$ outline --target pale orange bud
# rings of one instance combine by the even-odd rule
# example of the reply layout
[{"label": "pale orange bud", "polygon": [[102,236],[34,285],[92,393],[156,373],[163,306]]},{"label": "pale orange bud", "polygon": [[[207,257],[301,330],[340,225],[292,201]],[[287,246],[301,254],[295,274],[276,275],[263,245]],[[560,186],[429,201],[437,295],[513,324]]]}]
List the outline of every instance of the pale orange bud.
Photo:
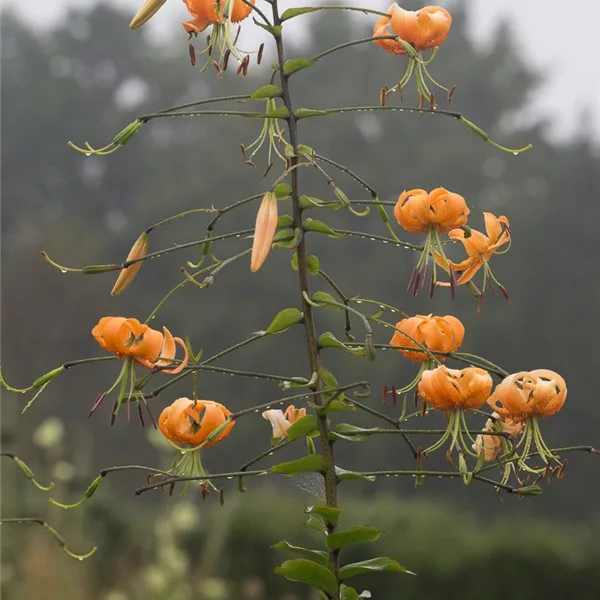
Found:
[{"label": "pale orange bud", "polygon": [[[139,261],[123,269],[119,275],[111,292],[111,296],[116,296],[125,290],[130,284],[136,276],[143,264],[143,261]],[[125,262],[143,257],[147,254],[149,242],[149,235],[144,231],[135,242],[130,251]]]},{"label": "pale orange bud", "polygon": [[278,212],[277,198],[274,192],[267,192],[263,198],[257,214],[252,252],[250,268],[252,272],[258,271],[265,261],[270,251],[277,226]]},{"label": "pale orange bud", "polygon": [[133,18],[129,26],[132,31],[143,25],[152,18],[161,7],[165,4],[166,0],[146,0]]}]

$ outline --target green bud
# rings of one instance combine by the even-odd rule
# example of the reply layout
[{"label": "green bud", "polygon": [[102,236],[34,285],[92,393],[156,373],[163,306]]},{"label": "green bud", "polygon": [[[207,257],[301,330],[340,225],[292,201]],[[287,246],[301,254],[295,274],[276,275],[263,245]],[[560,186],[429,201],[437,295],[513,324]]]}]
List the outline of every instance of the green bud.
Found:
[{"label": "green bud", "polygon": [[45,385],[55,377],[65,370],[63,365],[43,375],[34,381],[31,387],[37,389]]}]

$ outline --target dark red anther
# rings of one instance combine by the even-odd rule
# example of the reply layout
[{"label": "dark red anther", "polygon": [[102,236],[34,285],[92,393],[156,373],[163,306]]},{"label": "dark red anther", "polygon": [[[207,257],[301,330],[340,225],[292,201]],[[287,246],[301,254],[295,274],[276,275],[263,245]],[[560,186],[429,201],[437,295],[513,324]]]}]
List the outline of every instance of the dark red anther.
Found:
[{"label": "dark red anther", "polygon": [[192,66],[196,66],[196,56],[195,47],[190,43],[188,48],[189,50],[190,61]]},{"label": "dark red anther", "polygon": [[223,506],[224,504],[224,488],[220,488],[219,491],[219,497],[220,505]]},{"label": "dark red anther", "polygon": [[235,38],[233,43],[234,47],[237,43],[241,32],[241,26],[238,26],[238,27]]},{"label": "dark red anther", "polygon": [[118,398],[117,398],[114,403],[111,415],[110,424],[112,426],[114,425],[117,414],[116,412],[118,405]]},{"label": "dark red anther", "polygon": [[511,303],[511,301],[508,293],[506,289],[502,284],[498,284],[501,292],[505,299],[508,303]]},{"label": "dark red anther", "polygon": [[139,420],[142,427],[145,427],[145,423],[144,419],[141,405],[141,401],[138,401],[137,404],[137,411]]},{"label": "dark red anther", "polygon": [[385,386],[384,384],[383,391],[382,400],[382,404],[383,406],[387,406],[388,389],[386,384]]},{"label": "dark red anther", "polygon": [[262,61],[264,49],[265,44],[263,43],[260,44],[257,57],[257,64],[260,65]]},{"label": "dark red anther", "polygon": [[145,403],[146,409],[154,428],[157,429],[157,427],[156,423],[149,406],[147,403]]},{"label": "dark red anther", "polygon": [[227,71],[229,61],[231,54],[231,50],[227,49],[223,56],[222,67],[223,72]]},{"label": "dark red anther", "polygon": [[457,284],[456,279],[456,275],[452,266],[450,264],[449,269],[450,287],[451,299],[455,301]]},{"label": "dark red anther", "polygon": [[131,421],[131,401],[129,400],[126,401],[126,406],[127,422],[130,423]]},{"label": "dark red anther", "polygon": [[430,110],[433,111],[435,110],[437,105],[436,104],[435,95],[432,91],[429,96],[429,98]]},{"label": "dark red anther", "polygon": [[413,285],[418,273],[417,268],[418,267],[415,267],[412,272],[407,288],[407,291],[412,289],[413,287]]},{"label": "dark red anther", "polygon": [[169,486],[168,495],[171,497],[173,494],[175,486],[175,483],[171,483]]},{"label": "dark red anther", "polygon": [[272,162],[270,162],[263,174],[263,178],[267,176],[273,166],[274,163]]},{"label": "dark red anther", "polygon": [[430,284],[429,294],[429,298],[432,299],[433,299],[435,291],[436,285],[435,281],[433,276],[432,276]]},{"label": "dark red anther", "polygon": [[217,72],[217,78],[219,81],[222,77],[222,70],[220,66],[216,60],[213,60],[212,63],[213,66]]},{"label": "dark red anther", "polygon": [[484,296],[482,293],[479,297],[477,308],[477,309],[478,314],[481,310],[483,305]]},{"label": "dark red anther", "polygon": [[557,473],[556,475],[557,479],[562,479],[564,476],[568,462],[568,461],[566,458],[559,468]]},{"label": "dark red anther", "polygon": [[396,390],[395,386],[392,386],[392,391],[391,389],[392,395],[392,401],[394,406],[397,406],[397,401],[398,397],[397,388]]},{"label": "dark red anther", "polygon": [[88,414],[87,418],[88,420],[97,409],[98,409],[102,402],[105,398],[107,394],[108,393],[104,392],[100,394],[99,394],[92,406]]},{"label": "dark red anther", "polygon": [[456,85],[453,85],[450,89],[448,94],[447,99],[450,104],[452,104],[455,90],[456,90]]}]

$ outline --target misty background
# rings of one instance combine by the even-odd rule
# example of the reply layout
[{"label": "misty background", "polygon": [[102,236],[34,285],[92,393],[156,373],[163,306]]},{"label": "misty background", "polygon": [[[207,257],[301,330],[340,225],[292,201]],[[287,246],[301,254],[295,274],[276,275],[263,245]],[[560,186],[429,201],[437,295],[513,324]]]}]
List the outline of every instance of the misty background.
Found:
[{"label": "misty background", "polygon": [[[594,262],[600,207],[599,139],[595,45],[585,30],[599,8],[591,2],[575,2],[566,13],[555,3],[521,3],[453,2],[453,30],[430,69],[435,78],[457,88],[453,106],[507,147],[535,146],[518,157],[495,150],[452,119],[406,114],[348,114],[301,123],[302,142],[358,172],[391,202],[405,189],[442,185],[465,196],[472,210],[470,225],[481,229],[483,210],[509,216],[514,239],[510,253],[493,258],[494,271],[511,295],[512,305],[488,294],[481,314],[465,288],[453,303],[442,289],[431,302],[423,295],[413,299],[405,290],[416,257],[402,249],[357,239],[310,238],[310,250],[347,294],[375,298],[414,313],[454,314],[467,325],[463,350],[487,357],[508,371],[549,367],[563,374],[570,394],[562,412],[542,425],[548,445],[598,444],[599,406],[595,387],[600,289]],[[153,26],[131,34],[127,25],[138,4],[28,3],[27,10],[5,1],[2,24],[2,370],[8,382],[19,387],[67,360],[102,354],[88,331],[106,314],[144,317],[181,278],[180,267],[200,257],[199,248],[178,252],[150,262],[123,296],[110,298],[114,275],[63,275],[40,259],[41,250],[68,266],[121,262],[138,234],[149,225],[178,212],[202,206],[223,206],[265,190],[272,180],[262,178],[263,153],[255,170],[242,164],[238,146],[258,136],[258,123],[217,118],[152,121],[125,148],[108,157],[86,157],[67,147],[66,141],[102,146],[136,116],[195,99],[251,92],[266,81],[270,59],[241,79],[229,71],[221,81],[190,66],[187,40],[179,22],[188,17],[179,2],[168,2]],[[9,461],[2,464],[3,516],[28,515],[45,517],[77,550],[99,545],[97,556],[81,564],[67,558],[33,525],[3,530],[2,585],[11,598],[171,599],[300,599],[302,589],[271,574],[280,557],[267,547],[282,538],[300,544],[301,503],[316,500],[287,481],[248,480],[249,492],[240,497],[233,485],[222,509],[214,496],[204,505],[194,493],[182,499],[158,493],[135,497],[131,491],[145,483],[143,474],[106,477],[91,502],[68,513],[47,503],[49,495],[65,502],[77,501],[101,468],[132,463],[168,468],[172,455],[152,432],[122,418],[109,427],[110,400],[89,422],[86,418],[92,400],[116,378],[117,362],[70,369],[57,378],[24,416],[19,412],[29,398],[2,393],[2,447],[23,457],[42,482],[56,482],[50,495],[37,491]],[[420,574],[414,578],[364,580],[376,598],[396,598],[398,588],[409,598],[479,598],[484,584],[489,598],[506,598],[504,585],[488,587],[499,572],[516,582],[510,598],[600,596],[597,494],[600,490],[598,457],[571,455],[565,479],[546,487],[539,499],[499,501],[492,488],[433,480],[416,491],[409,480],[350,483],[341,490],[348,524],[367,522],[387,530],[375,552],[387,553]],[[252,276],[244,259],[224,270],[208,290],[187,286],[159,313],[152,326],[166,325],[176,335],[187,333],[207,357],[265,327],[279,309],[298,304],[290,251],[276,250],[260,272]],[[397,82],[405,62],[368,44],[332,56],[293,79],[294,105],[312,108],[377,104],[381,85]],[[223,360],[220,366],[305,377],[306,361],[300,331],[262,340]],[[396,353],[381,351],[375,364],[331,351],[324,358],[342,384],[364,378],[372,382],[372,404],[378,408],[383,384],[401,386],[413,378],[416,368]],[[332,13],[304,18],[293,55],[311,54],[371,33],[373,18]],[[269,425],[260,418],[240,419],[231,438],[203,454],[209,471],[233,470],[268,446]],[[273,384],[205,372],[200,375],[200,393],[237,410],[285,395]],[[385,439],[338,446],[339,465],[356,470],[409,467],[412,461],[400,441]],[[152,233],[151,250],[202,239],[211,216],[190,216]],[[315,215],[335,227],[387,235],[375,211],[365,220],[340,211]],[[220,219],[216,234],[252,227],[256,206],[251,204]],[[190,389],[185,382],[152,400],[153,414]],[[330,201],[324,182],[303,172],[304,192]],[[318,327],[343,338],[343,317],[325,312]],[[248,248],[248,239],[214,245],[219,259]],[[353,200],[365,197],[362,189],[337,173],[336,181]],[[346,420],[374,427],[374,421],[353,413]],[[259,44],[260,36],[246,34],[243,44]],[[390,334],[379,330],[375,341],[386,344]],[[315,279],[312,289],[327,289]]]}]

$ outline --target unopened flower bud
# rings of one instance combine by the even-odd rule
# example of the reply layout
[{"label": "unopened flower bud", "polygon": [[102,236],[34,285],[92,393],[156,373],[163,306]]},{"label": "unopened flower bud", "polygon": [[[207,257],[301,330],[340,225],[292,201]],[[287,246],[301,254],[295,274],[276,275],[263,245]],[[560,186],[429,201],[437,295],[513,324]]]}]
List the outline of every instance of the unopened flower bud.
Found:
[{"label": "unopened flower bud", "polygon": [[[141,260],[123,269],[119,275],[111,292],[112,297],[119,294],[127,288],[136,276],[142,266],[143,262]],[[143,232],[136,241],[132,247],[125,262],[138,259],[146,255],[147,253],[149,242],[149,237],[147,233]]]},{"label": "unopened flower bud", "polygon": [[132,31],[143,25],[152,18],[161,7],[165,4],[166,0],[146,0],[133,18],[129,26]]},{"label": "unopened flower bud", "polygon": [[251,257],[251,263],[250,268],[252,272],[258,271],[265,261],[270,251],[274,236],[277,228],[278,214],[277,198],[274,192],[269,191],[264,196],[259,209],[256,219],[254,238]]}]

